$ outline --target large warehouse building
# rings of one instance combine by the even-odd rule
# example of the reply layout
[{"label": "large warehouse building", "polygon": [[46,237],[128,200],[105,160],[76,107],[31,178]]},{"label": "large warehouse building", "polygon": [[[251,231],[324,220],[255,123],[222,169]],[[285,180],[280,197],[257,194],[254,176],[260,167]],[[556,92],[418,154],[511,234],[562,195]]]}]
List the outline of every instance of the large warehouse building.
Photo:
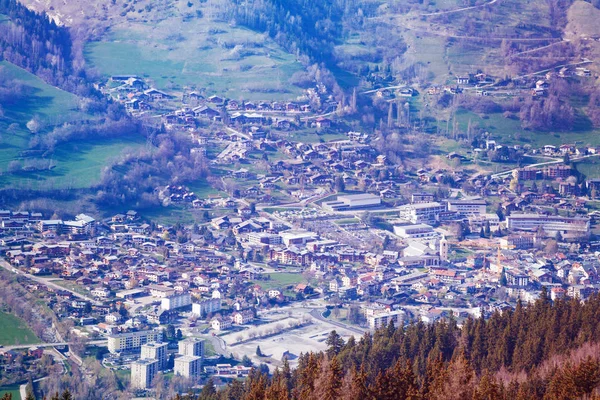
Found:
[{"label": "large warehouse building", "polygon": [[514,231],[537,231],[541,226],[546,234],[553,234],[557,232],[563,234],[586,235],[590,233],[590,219],[586,217],[565,217],[561,216],[538,214],[512,214],[506,218],[508,229]]},{"label": "large warehouse building", "polygon": [[322,206],[325,210],[332,211],[341,211],[346,210],[363,208],[370,207],[375,207],[381,205],[381,201],[380,197],[369,193],[363,193],[365,194],[348,195],[338,196],[336,201],[323,202]]}]

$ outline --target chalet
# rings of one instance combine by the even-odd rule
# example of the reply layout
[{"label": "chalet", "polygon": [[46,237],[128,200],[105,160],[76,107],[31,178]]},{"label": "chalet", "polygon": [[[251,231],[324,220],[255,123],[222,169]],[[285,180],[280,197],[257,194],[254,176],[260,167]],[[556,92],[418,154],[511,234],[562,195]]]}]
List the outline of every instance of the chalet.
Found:
[{"label": "chalet", "polygon": [[214,95],[209,97],[208,96],[208,101],[213,104],[220,105],[222,105],[223,104],[225,100],[221,97]]},{"label": "chalet", "polygon": [[325,128],[330,128],[332,125],[332,121],[326,118],[320,117],[316,120],[316,127],[320,129]]},{"label": "chalet", "polygon": [[203,117],[204,118],[209,118],[211,119],[220,115],[219,111],[213,109],[205,105],[200,105],[202,106],[195,107],[193,110],[194,115],[199,118]]},{"label": "chalet", "polygon": [[152,88],[145,91],[144,92],[145,95],[148,96],[149,101],[157,101],[169,99],[173,97],[173,96],[154,88]]}]

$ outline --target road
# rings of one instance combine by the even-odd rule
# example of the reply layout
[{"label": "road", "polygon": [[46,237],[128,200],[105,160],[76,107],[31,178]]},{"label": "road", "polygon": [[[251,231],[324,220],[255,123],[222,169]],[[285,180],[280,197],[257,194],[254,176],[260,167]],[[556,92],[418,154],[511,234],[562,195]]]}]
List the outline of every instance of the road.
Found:
[{"label": "road", "polygon": [[10,272],[15,273],[18,275],[24,276],[36,282],[43,284],[56,290],[60,290],[69,292],[74,296],[81,299],[88,301],[95,305],[102,305],[102,303],[94,299],[81,294],[53,283],[50,279],[57,279],[37,276],[25,273],[21,271],[16,270],[9,263],[2,259],[0,259],[0,266]]},{"label": "road", "polygon": [[[554,159],[551,161],[528,165],[525,167],[537,167],[549,165],[562,163],[564,159]],[[490,175],[493,178],[499,178],[509,176],[515,171],[521,168],[515,168],[510,170]],[[592,154],[571,159],[572,163],[573,162],[579,161],[586,158],[595,157],[599,156],[600,154]]]},{"label": "road", "polygon": [[[10,350],[27,349],[34,347],[47,347],[64,346],[69,345],[69,342],[56,342],[54,343],[38,343],[23,345],[19,345],[5,346],[0,348],[0,352],[5,352]],[[107,346],[107,339],[103,339],[99,340],[91,341],[87,342],[88,345],[98,345],[103,346],[101,345]]]},{"label": "road", "polygon": [[214,349],[216,353],[222,355],[227,356],[226,351],[226,344],[223,339],[218,336],[214,335],[216,336],[211,336],[209,337]]},{"label": "road", "polygon": [[355,326],[348,325],[340,322],[334,321],[326,318],[321,314],[325,311],[322,309],[313,309],[310,313],[311,316],[321,321],[329,324],[358,334],[362,336],[367,331],[363,329]]}]

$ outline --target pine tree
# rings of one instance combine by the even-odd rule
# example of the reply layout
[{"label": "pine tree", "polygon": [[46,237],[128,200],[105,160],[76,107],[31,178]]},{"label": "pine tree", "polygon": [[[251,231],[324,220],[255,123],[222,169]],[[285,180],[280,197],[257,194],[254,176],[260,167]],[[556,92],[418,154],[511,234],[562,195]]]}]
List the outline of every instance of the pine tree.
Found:
[{"label": "pine tree", "polygon": [[332,358],[323,360],[321,364],[321,374],[315,385],[315,397],[319,399],[328,400],[337,400],[341,395],[341,389],[344,375],[339,360],[335,356]]},{"label": "pine tree", "polygon": [[300,400],[312,400],[315,386],[315,382],[320,373],[318,360],[314,353],[310,353],[307,357],[305,362],[306,364],[299,372],[298,384],[296,388],[298,394],[294,396],[296,398]]},{"label": "pine tree", "polygon": [[371,393],[368,387],[367,376],[363,365],[362,364],[359,371],[355,368],[346,376],[342,390],[342,400],[365,400],[371,398]]},{"label": "pine tree", "polygon": [[334,329],[327,338],[326,343],[328,347],[326,353],[331,358],[339,354],[344,345],[344,341],[338,333]]},{"label": "pine tree", "polygon": [[502,398],[502,392],[501,387],[487,371],[485,372],[481,378],[473,396],[473,400],[494,400]]},{"label": "pine tree", "polygon": [[202,390],[198,398],[198,400],[216,400],[217,398],[217,393],[213,378],[211,376],[206,382],[202,389]]}]

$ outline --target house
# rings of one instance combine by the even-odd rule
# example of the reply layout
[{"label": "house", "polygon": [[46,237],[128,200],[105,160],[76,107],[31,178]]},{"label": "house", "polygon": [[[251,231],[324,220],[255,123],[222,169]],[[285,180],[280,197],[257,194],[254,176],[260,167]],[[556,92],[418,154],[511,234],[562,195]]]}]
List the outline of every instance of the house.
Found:
[{"label": "house", "polygon": [[239,312],[234,312],[232,315],[232,320],[235,324],[240,325],[246,324],[250,322],[254,319],[254,315],[252,311],[248,310],[244,310]]},{"label": "house", "polygon": [[230,320],[224,319],[220,317],[216,317],[212,319],[211,324],[212,329],[219,331],[230,329],[232,327],[232,323]]},{"label": "house", "polygon": [[320,117],[316,120],[316,127],[320,129],[325,128],[330,128],[332,125],[332,121],[326,118]]}]

